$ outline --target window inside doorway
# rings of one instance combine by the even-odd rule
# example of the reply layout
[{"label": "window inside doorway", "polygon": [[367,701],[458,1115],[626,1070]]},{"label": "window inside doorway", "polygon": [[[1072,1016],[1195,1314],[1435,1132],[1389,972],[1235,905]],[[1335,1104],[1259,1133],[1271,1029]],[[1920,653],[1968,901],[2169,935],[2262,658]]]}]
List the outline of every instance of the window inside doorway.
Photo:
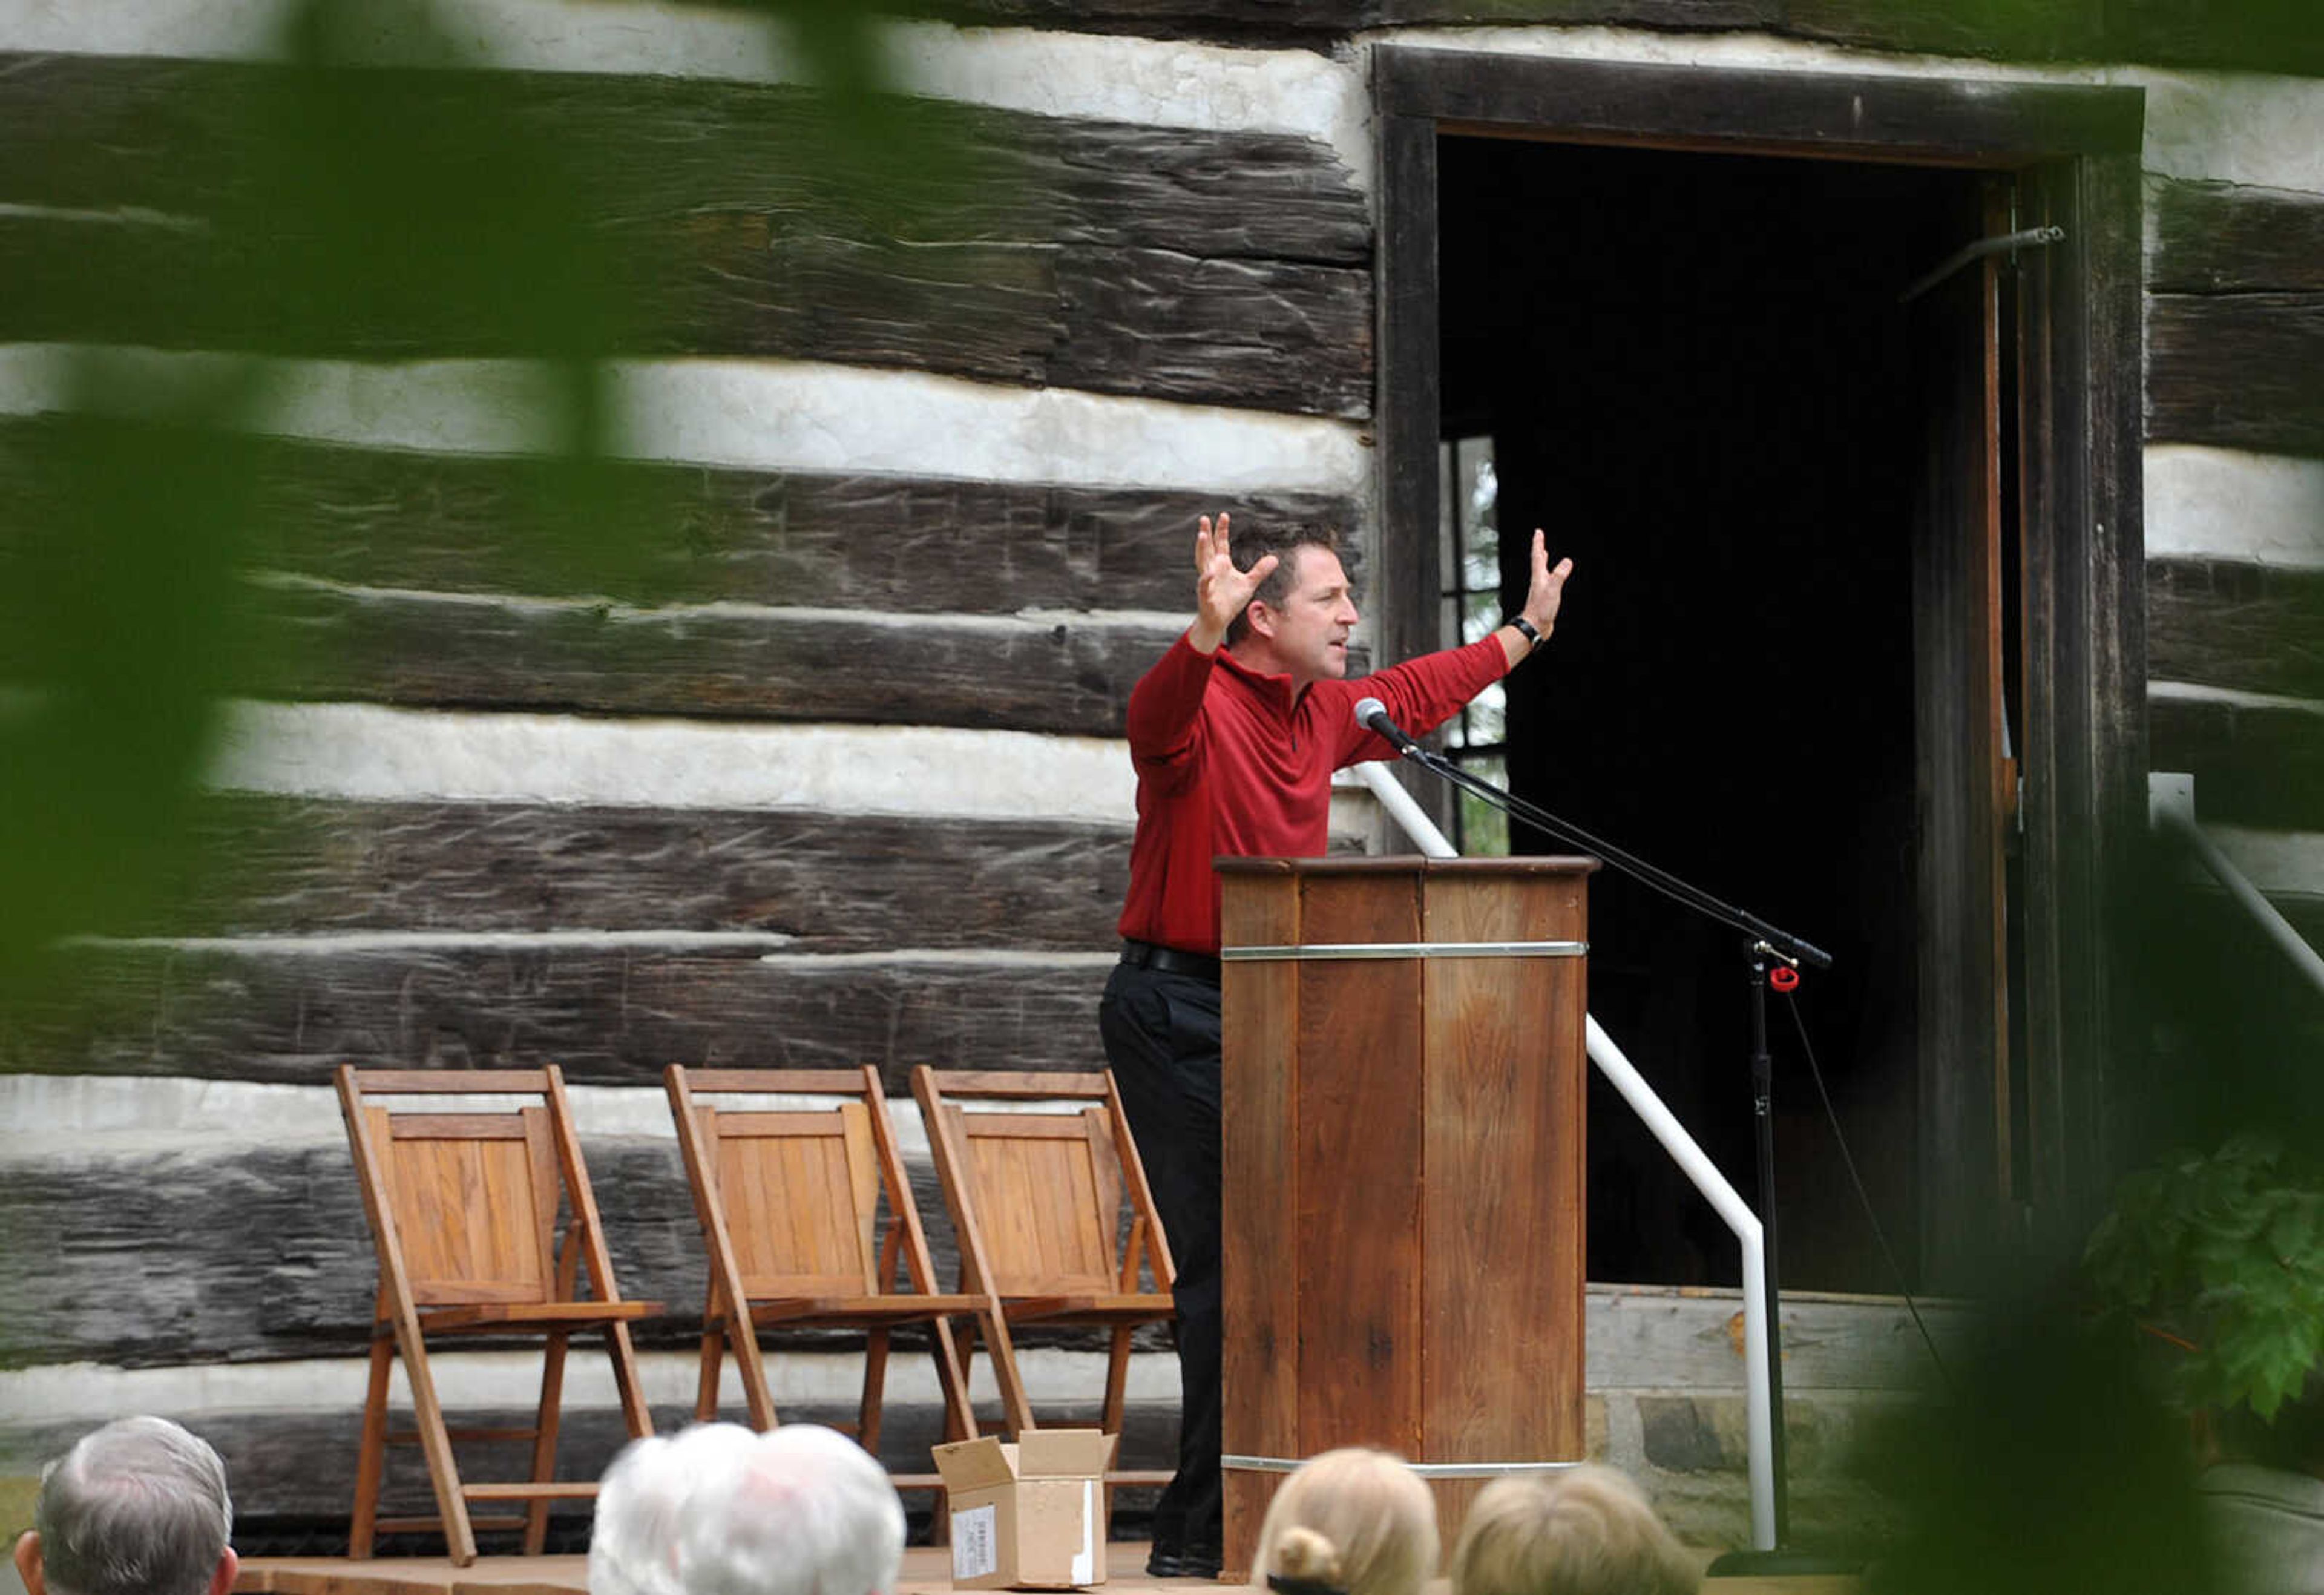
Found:
[{"label": "window inside doorway", "polygon": [[[1442,640],[1446,647],[1473,642],[1498,630],[1502,615],[1498,482],[1491,436],[1480,434],[1450,438],[1440,447],[1440,480],[1443,485],[1438,567],[1446,579],[1442,596]],[[1505,687],[1498,681],[1473,698],[1443,730],[1445,754],[1464,769],[1496,786],[1506,786]],[[1507,815],[1473,796],[1462,791],[1452,812],[1452,843],[1463,855],[1505,857],[1510,853]]]}]

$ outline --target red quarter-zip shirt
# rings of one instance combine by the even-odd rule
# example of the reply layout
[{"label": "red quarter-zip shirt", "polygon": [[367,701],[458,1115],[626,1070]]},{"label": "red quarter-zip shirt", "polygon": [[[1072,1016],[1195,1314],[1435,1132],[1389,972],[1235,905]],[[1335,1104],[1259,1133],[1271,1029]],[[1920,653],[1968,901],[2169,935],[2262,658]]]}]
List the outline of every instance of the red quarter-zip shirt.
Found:
[{"label": "red quarter-zip shirt", "polygon": [[1353,706],[1361,697],[1378,696],[1397,724],[1416,737],[1434,728],[1508,670],[1506,651],[1497,638],[1415,659],[1354,680],[1322,678],[1295,695],[1289,676],[1259,674],[1238,663],[1224,647],[1205,656],[1182,635],[1135,687],[1127,707],[1127,732],[1137,774],[1137,818],[1126,905],[1118,927],[1123,936],[1191,952],[1215,954],[1220,946],[1221,890],[1212,861],[1221,856],[1320,856],[1327,850],[1330,778],[1339,767],[1395,756],[1388,742],[1354,723]]}]

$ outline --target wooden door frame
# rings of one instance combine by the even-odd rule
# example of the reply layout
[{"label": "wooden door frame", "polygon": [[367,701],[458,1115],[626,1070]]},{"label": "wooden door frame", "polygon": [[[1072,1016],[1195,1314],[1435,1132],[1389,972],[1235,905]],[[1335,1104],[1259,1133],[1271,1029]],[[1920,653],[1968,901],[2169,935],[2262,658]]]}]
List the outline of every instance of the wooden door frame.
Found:
[{"label": "wooden door frame", "polygon": [[[2025,1014],[2031,1222],[2060,1240],[2080,1232],[2104,1185],[2109,1090],[2123,992],[2110,968],[2107,884],[2145,825],[2145,666],[2142,450],[2142,89],[1565,60],[1380,44],[1371,52],[1379,181],[1377,429],[1380,499],[1376,613],[1383,662],[1439,648],[1437,539],[1441,394],[1437,136],[1441,134],[2015,171],[2028,197],[2024,226],[2053,220],[2067,233],[2028,272],[2022,439],[2025,711],[2023,729]],[[1923,1251],[1941,1282],[2004,1236],[2000,1203],[1968,1212],[1923,1166]],[[1949,1122],[1921,1126],[1924,1149],[1992,1138],[1991,1099],[1953,1092],[1936,1107]]]}]

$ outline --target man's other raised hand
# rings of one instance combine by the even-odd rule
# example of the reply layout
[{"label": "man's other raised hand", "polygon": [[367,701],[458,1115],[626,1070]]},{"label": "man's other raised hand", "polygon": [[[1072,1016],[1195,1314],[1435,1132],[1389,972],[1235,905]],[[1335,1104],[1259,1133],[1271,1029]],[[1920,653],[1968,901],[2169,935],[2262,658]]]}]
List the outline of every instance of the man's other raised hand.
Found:
[{"label": "man's other raised hand", "polygon": [[1195,548],[1197,616],[1188,633],[1189,643],[1199,652],[1211,653],[1221,645],[1231,622],[1244,612],[1257,590],[1279,562],[1277,555],[1264,555],[1248,572],[1237,569],[1230,551],[1230,515],[1222,512],[1214,521],[1208,516],[1199,517]]}]

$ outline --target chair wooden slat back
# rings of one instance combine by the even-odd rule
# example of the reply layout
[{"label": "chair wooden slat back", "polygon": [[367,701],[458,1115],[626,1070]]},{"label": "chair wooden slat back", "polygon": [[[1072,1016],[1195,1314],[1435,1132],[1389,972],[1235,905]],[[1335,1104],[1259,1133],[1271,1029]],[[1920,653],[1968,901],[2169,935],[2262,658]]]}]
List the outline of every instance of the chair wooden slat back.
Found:
[{"label": "chair wooden slat back", "polygon": [[[335,1077],[360,1191],[379,1262],[379,1286],[349,1540],[352,1557],[368,1557],[377,1532],[439,1526],[456,1566],[476,1560],[475,1527],[469,1502],[530,1502],[519,1518],[529,1556],[545,1547],[550,1502],[595,1490],[555,1477],[567,1341],[576,1332],[603,1334],[625,1423],[632,1438],[653,1432],[628,1325],[658,1307],[621,1298],[559,1070],[362,1071],[342,1065]],[[463,1434],[448,1427],[429,1363],[430,1339],[475,1335],[540,1337],[544,1353],[534,1424],[529,1430],[482,1432],[532,1441],[530,1477],[518,1482],[464,1483],[452,1443]],[[390,1435],[388,1401],[392,1365],[402,1362],[411,1396],[414,1427],[438,1507],[435,1518],[381,1520],[378,1510]],[[401,1105],[396,1099],[513,1095],[531,1099],[513,1111],[478,1111]]]},{"label": "chair wooden slat back", "polygon": [[537,1106],[503,1113],[396,1113],[374,1102],[364,1109],[415,1306],[548,1302],[556,1296],[556,1231],[560,1189],[557,1155],[546,1110]]},{"label": "chair wooden slat back", "polygon": [[[665,1070],[665,1082],[710,1265],[696,1413],[706,1422],[718,1411],[722,1361],[732,1350],[753,1424],[764,1430],[779,1422],[757,1331],[761,1324],[860,1329],[865,1332],[865,1371],[856,1438],[876,1455],[890,1332],[899,1326],[926,1323],[945,1404],[947,1437],[973,1437],[977,1427],[950,1320],[982,1316],[1005,1343],[997,1301],[940,1292],[877,1070],[691,1070],[673,1064]],[[720,1106],[721,1097],[835,1098],[827,1107]],[[899,1487],[933,1487],[940,1481],[931,1475],[905,1477]],[[1011,1361],[1005,1380],[1023,1410]]]},{"label": "chair wooden slat back", "polygon": [[823,1110],[771,1111],[723,1111],[696,1100],[705,1143],[715,1148],[710,1160],[748,1299],[870,1294],[884,1288],[878,1277],[881,1173],[869,1109],[862,1101],[846,1100]]},{"label": "chair wooden slat back", "polygon": [[[995,1071],[936,1071],[922,1065],[911,1078],[962,1252],[964,1287],[996,1295],[1003,1324],[1089,1325],[1111,1332],[1100,1426],[1118,1440],[1122,1428],[1132,1337],[1139,1326],[1172,1317],[1175,1266],[1120,1094],[1110,1074]],[[1004,1397],[1016,1404],[1019,1431],[1035,1420],[1019,1379],[1003,1373]],[[1109,1512],[1112,1485],[1163,1482],[1163,1477],[1109,1470]],[[1013,1362],[1013,1344],[995,1336],[996,1368]],[[1140,1280],[1150,1268],[1151,1289]]]},{"label": "chair wooden slat back", "polygon": [[989,1274],[982,1286],[1004,1296],[1110,1293],[1119,1288],[1118,1236],[1122,1174],[1101,1107],[1071,1115],[1008,1111],[966,1112],[955,1102],[944,1109],[956,1145],[964,1149]]}]

